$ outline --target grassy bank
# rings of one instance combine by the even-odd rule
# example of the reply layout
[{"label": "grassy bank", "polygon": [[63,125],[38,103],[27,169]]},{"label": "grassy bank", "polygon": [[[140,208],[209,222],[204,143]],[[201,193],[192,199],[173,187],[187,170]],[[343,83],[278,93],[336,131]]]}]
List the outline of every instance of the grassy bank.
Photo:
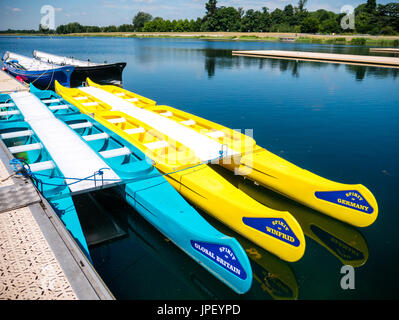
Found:
[{"label": "grassy bank", "polygon": [[[282,40],[279,38],[290,38],[299,43],[341,44],[353,45],[380,46],[399,47],[399,36],[375,36],[350,34],[344,35],[324,35],[285,33],[248,33],[226,32],[198,32],[194,33],[190,32],[156,32],[152,33],[136,32],[100,32],[98,33],[77,33],[61,35],[50,35],[53,36],[88,37],[117,37],[140,38],[176,38],[197,39],[243,41],[272,41],[276,42]],[[46,34],[3,34],[3,35],[26,36],[50,36]]]}]

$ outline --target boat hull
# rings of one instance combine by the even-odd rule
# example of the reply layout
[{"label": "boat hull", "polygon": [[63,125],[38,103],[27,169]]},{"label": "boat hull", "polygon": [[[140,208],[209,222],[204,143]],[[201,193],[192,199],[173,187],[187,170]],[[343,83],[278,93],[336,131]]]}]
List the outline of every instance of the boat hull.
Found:
[{"label": "boat hull", "polygon": [[339,220],[358,227],[365,227],[371,225],[376,219],[378,215],[378,205],[372,193],[364,186],[360,184],[343,184],[326,179],[293,164],[262,148],[255,153],[234,159],[230,164],[221,163],[222,166],[248,178],[270,189],[309,207]]},{"label": "boat hull", "polygon": [[[272,190],[300,203],[334,218],[358,227],[366,227],[374,223],[378,215],[378,204],[372,192],[362,184],[348,184],[340,183],[324,178],[293,164],[261,147],[250,137],[237,132],[228,137],[232,130],[202,118],[168,106],[159,106],[153,105],[149,106],[141,105],[143,107],[158,114],[168,112],[170,113],[169,119],[179,122],[189,119],[195,123],[191,128],[203,134],[208,133],[206,127],[226,135],[220,139],[241,154],[219,162],[220,165],[238,174],[248,178]],[[107,86],[103,90],[109,90]]]},{"label": "boat hull", "polygon": [[[167,158],[172,161],[159,161],[152,152],[126,133],[121,126],[115,125],[111,118],[123,116],[128,122],[137,121],[129,116],[120,112],[112,112],[100,111],[96,112],[95,108],[88,109],[84,107],[93,103],[89,94],[85,93],[85,101],[90,101],[84,103],[74,98],[82,94],[79,89],[69,89],[56,85],[57,92],[67,100],[72,103],[83,112],[94,113],[96,120],[130,142],[142,151],[155,162],[156,168],[163,173],[172,186],[190,201],[203,210],[260,246],[287,261],[297,261],[303,256],[305,248],[305,241],[303,233],[297,221],[287,212],[282,212],[270,209],[262,205],[235,187],[206,164],[201,164],[193,166],[187,165],[181,168],[174,167],[172,159]],[[106,106],[102,101],[98,105],[101,109],[107,109],[111,106]],[[147,128],[149,133],[153,129]]]},{"label": "boat hull", "polygon": [[[297,261],[303,256],[305,248],[305,240],[301,229],[297,221],[287,212],[282,212],[270,209],[260,204],[235,187],[212,169],[209,165],[188,163],[184,166],[174,164],[173,153],[171,149],[163,155],[168,157],[162,160],[162,155],[158,158],[153,152],[124,130],[125,126],[118,126],[119,120],[123,118],[126,123],[138,124],[136,119],[120,112],[106,112],[112,107],[99,100],[94,101],[90,94],[84,92],[86,102],[82,103],[79,97],[83,93],[78,89],[70,89],[61,87],[57,83],[56,88],[58,93],[85,113],[94,113],[96,120],[133,144],[153,160],[156,168],[163,173],[172,186],[191,202],[252,241],[281,258],[288,261]],[[147,133],[155,130],[141,122],[140,126],[146,127]],[[154,137],[160,138],[163,134],[154,132]],[[191,161],[190,154],[185,160]],[[147,135],[143,134],[142,139]]]},{"label": "boat hull", "polygon": [[33,83],[37,87],[41,89],[54,89],[54,85],[55,81],[57,81],[65,86],[69,87],[72,73],[73,73],[74,67],[68,66],[57,68],[50,70],[29,71],[16,68],[9,64],[10,63],[5,62],[4,65],[6,71],[15,77],[19,76],[24,82],[29,83]]},{"label": "boat hull", "polygon": [[149,180],[139,181],[127,184],[120,192],[121,196],[149,222],[193,259],[199,263],[213,275],[234,289],[237,293],[246,293],[252,285],[252,273],[249,260],[244,250],[236,239],[226,236],[215,229],[191,207],[163,177],[160,176]]},{"label": "boat hull", "polygon": [[295,218],[288,212],[273,210],[259,203],[234,186],[215,171],[207,165],[201,165],[194,169],[190,169],[177,173],[165,176],[170,184],[191,202],[209,214],[222,223],[259,246],[286,261],[292,262],[297,261],[303,256],[305,249],[305,239],[301,228]]},{"label": "boat hull", "polygon": [[122,85],[122,73],[127,63],[123,62],[121,63],[117,63],[109,64],[94,66],[75,66],[71,78],[71,87],[80,86],[86,81],[87,77],[97,82],[102,84],[111,83],[120,86]]},{"label": "boat hull", "polygon": [[[150,160],[136,147],[97,121],[86,115],[80,113],[78,109],[69,104],[71,111],[64,109],[56,109],[56,103],[64,107],[67,102],[51,91],[40,91],[31,86],[31,93],[44,102],[48,103],[57,121],[62,122],[78,135],[104,161],[103,170],[108,167],[124,180],[117,184],[107,184],[106,170],[104,173],[104,185],[98,177],[98,188],[112,187],[119,191],[123,198],[146,219],[187,254],[212,274],[238,293],[245,293],[250,289],[252,282],[252,270],[247,255],[237,240],[221,233],[206,221],[166,180],[152,164]],[[65,195],[61,198],[54,197],[57,193],[43,192],[52,203],[60,203],[60,207],[65,208],[70,198],[66,199]],[[60,209],[59,213],[65,220],[66,225],[76,234],[73,223],[79,222],[76,215],[76,219]],[[105,151],[123,148],[130,149],[130,154],[110,157],[104,155]],[[39,151],[35,151],[30,159],[30,164],[41,160],[50,160],[50,155],[44,159],[40,156]],[[88,165],[94,170],[93,160],[89,163],[81,161],[82,166]],[[64,192],[69,192],[67,187],[63,186]],[[15,122],[8,122],[9,125],[15,126]],[[24,125],[30,130],[28,123]],[[39,141],[45,146],[45,141]],[[229,253],[226,258],[225,252]]]}]

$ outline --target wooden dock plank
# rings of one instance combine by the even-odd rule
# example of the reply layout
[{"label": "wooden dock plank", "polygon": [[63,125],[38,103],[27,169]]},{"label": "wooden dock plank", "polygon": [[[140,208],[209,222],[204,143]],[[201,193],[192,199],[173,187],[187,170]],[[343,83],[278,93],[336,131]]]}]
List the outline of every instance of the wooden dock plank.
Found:
[{"label": "wooden dock plank", "polygon": [[288,59],[295,60],[312,61],[332,63],[341,63],[373,66],[395,68],[399,68],[399,58],[394,57],[372,56],[358,55],[340,54],[336,54],[316,52],[293,51],[271,50],[253,50],[249,51],[233,51],[232,55],[250,56],[267,58]]}]

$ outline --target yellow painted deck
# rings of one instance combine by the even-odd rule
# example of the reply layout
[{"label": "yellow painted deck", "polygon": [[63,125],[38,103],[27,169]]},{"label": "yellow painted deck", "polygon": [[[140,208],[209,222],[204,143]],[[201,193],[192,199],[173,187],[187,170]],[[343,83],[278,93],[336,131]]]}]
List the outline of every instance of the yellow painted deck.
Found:
[{"label": "yellow painted deck", "polygon": [[253,50],[249,51],[233,51],[232,54],[238,56],[245,56],[280,59],[285,59],[317,62],[336,63],[360,65],[395,68],[399,68],[399,58],[394,57],[374,56],[340,54],[336,54],[316,52],[293,51],[275,50]]}]

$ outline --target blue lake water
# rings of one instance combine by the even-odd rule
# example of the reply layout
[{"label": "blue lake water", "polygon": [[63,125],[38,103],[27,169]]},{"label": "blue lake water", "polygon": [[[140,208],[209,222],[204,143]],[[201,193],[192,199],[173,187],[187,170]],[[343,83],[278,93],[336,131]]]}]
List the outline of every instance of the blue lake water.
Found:
[{"label": "blue lake water", "polygon": [[[399,174],[399,69],[383,68],[299,61],[232,56],[230,51],[258,49],[298,50],[359,54],[368,54],[368,47],[239,41],[223,41],[170,39],[37,37],[0,37],[0,54],[7,50],[30,56],[34,49],[94,61],[127,62],[123,77],[123,87],[154,100],[160,105],[169,105],[235,129],[253,129],[254,137],[258,144],[301,167],[334,181],[365,184],[373,193],[379,205],[379,216],[372,226],[360,229],[343,224],[283,199],[278,199],[280,206],[289,208],[302,219],[312,232],[307,233],[305,257],[294,263],[286,263],[238,238],[250,255],[254,274],[253,286],[247,294],[240,297],[190,259],[135,212],[109,192],[97,193],[89,197],[78,197],[75,201],[82,216],[96,205],[115,218],[126,233],[125,237],[90,248],[94,265],[117,299],[270,299],[278,297],[305,299],[384,299],[397,297],[399,256],[399,243],[396,236],[399,228],[399,216],[397,209]],[[362,265],[355,268],[355,290],[343,290],[340,285],[342,264],[351,254],[362,258]],[[351,245],[364,241],[363,250],[353,250]],[[337,240],[337,234],[345,234],[347,241],[346,245]],[[275,195],[269,195],[270,207],[274,204]],[[210,220],[218,228],[224,228]]]}]

